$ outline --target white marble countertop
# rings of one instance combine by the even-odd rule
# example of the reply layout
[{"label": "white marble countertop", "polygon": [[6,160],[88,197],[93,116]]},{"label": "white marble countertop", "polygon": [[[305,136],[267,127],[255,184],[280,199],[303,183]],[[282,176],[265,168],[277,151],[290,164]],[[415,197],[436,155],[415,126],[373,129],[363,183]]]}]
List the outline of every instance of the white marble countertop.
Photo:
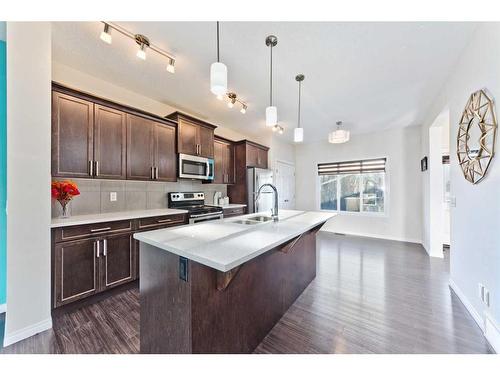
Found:
[{"label": "white marble countertop", "polygon": [[53,218],[51,222],[51,228],[63,227],[77,225],[89,224],[114,221],[135,219],[149,217],[170,215],[187,213],[189,211],[174,209],[166,209],[155,209],[141,210],[125,211],[109,213],[104,213],[84,215],[77,215],[66,218]]},{"label": "white marble countertop", "polygon": [[228,271],[301,234],[327,221],[337,215],[336,213],[324,212],[309,212],[290,210],[281,210],[279,216],[281,221],[275,222],[271,221],[252,225],[238,224],[237,221],[254,216],[262,215],[262,213],[245,215],[226,219],[182,226],[174,228],[157,230],[133,234],[135,239],[164,250],[189,259],[223,272]]},{"label": "white marble countertop", "polygon": [[218,206],[224,209],[238,208],[245,207],[248,205],[244,204],[231,203],[227,205],[220,205]]}]

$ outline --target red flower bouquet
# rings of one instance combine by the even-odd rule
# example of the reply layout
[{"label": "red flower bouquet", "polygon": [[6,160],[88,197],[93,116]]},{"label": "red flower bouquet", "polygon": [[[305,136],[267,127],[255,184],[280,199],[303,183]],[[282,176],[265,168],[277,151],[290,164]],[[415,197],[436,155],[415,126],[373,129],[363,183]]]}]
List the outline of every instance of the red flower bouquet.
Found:
[{"label": "red flower bouquet", "polygon": [[56,200],[61,204],[62,210],[62,217],[69,217],[68,213],[67,206],[70,201],[76,196],[80,194],[77,186],[74,182],[70,181],[52,181],[51,188],[51,192],[52,198]]}]

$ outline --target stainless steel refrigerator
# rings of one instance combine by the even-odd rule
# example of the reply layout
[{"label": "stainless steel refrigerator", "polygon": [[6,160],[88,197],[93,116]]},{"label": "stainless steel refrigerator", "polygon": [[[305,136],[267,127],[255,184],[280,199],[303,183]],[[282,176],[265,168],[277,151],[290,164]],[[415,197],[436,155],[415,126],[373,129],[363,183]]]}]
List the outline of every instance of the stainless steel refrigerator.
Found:
[{"label": "stainless steel refrigerator", "polygon": [[247,168],[247,189],[248,195],[247,199],[248,213],[263,212],[270,212],[273,207],[273,190],[269,187],[264,188],[261,192],[261,194],[257,202],[255,202],[255,198],[260,187],[266,183],[273,183],[273,174],[272,170],[268,169],[254,168]]}]

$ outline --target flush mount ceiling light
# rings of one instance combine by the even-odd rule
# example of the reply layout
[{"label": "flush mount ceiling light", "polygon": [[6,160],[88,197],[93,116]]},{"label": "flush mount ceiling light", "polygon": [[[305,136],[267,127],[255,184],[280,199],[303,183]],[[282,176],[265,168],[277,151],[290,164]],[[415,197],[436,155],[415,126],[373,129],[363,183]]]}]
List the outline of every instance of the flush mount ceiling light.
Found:
[{"label": "flush mount ceiling light", "polygon": [[168,63],[166,69],[170,73],[175,73],[175,57],[171,54],[156,46],[150,42],[149,38],[144,35],[140,34],[135,34],[114,23],[101,21],[104,25],[104,29],[100,35],[100,39],[106,43],[110,45],[112,41],[111,32],[112,29],[123,35],[128,38],[135,41],[139,46],[139,48],[136,54],[139,59],[146,60],[146,49],[153,51],[158,54],[168,59]]},{"label": "flush mount ceiling light", "polygon": [[212,93],[218,96],[224,96],[227,92],[227,69],[226,65],[220,62],[219,39],[219,22],[217,22],[217,36],[216,40],[217,58],[217,62],[212,63],[210,69],[210,88]]},{"label": "flush mount ceiling light", "polygon": [[329,134],[328,139],[329,142],[335,144],[340,144],[349,141],[350,137],[350,132],[346,130],[344,130],[340,128],[342,125],[342,121],[336,121],[337,129]]},{"label": "flush mount ceiling light", "polygon": [[271,127],[277,125],[277,108],[273,104],[273,91],[272,93],[273,87],[273,66],[272,61],[273,53],[273,49],[277,44],[278,41],[276,36],[271,35],[266,38],[265,43],[270,49],[270,105],[266,109],[266,126]]},{"label": "flush mount ceiling light", "polygon": [[302,82],[305,78],[304,74],[300,74],[295,77],[295,80],[299,83],[298,94],[298,117],[297,128],[294,129],[294,142],[298,143],[303,142],[303,138],[304,134],[303,129],[301,126],[301,86]]},{"label": "flush mount ceiling light", "polygon": [[105,43],[109,44],[113,43],[112,42],[111,30],[109,24],[105,23],[104,24],[104,29],[101,33],[100,35],[100,39],[104,41]]},{"label": "flush mount ceiling light", "polygon": [[[245,114],[248,108],[247,104],[238,98],[236,93],[232,92],[230,92],[225,95],[228,99],[227,105],[229,109],[234,107],[237,102],[241,105],[240,113]],[[218,95],[216,99],[223,100],[224,97],[222,95]]]}]

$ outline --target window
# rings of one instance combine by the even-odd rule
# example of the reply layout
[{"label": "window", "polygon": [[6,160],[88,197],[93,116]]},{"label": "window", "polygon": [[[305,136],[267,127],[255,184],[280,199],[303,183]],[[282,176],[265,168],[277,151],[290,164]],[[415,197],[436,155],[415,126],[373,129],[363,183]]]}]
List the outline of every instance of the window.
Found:
[{"label": "window", "polygon": [[385,167],[386,159],[380,159],[318,164],[320,207],[321,210],[330,210],[343,212],[374,213],[385,213]]}]

